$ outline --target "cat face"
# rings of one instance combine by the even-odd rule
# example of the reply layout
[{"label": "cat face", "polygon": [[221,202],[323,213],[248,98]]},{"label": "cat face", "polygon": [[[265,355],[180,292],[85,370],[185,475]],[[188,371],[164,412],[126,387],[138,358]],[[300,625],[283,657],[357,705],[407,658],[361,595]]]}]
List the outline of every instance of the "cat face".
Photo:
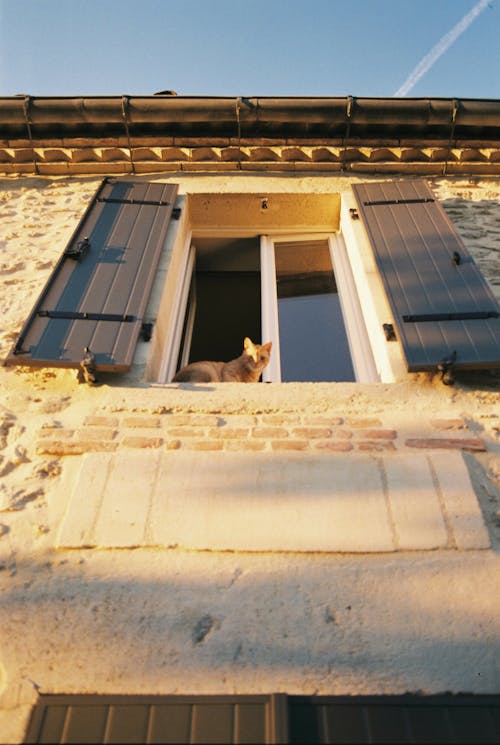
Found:
[{"label": "cat face", "polygon": [[261,371],[269,364],[272,342],[269,342],[263,345],[254,344],[248,336],[244,340],[244,351],[251,361],[254,368]]}]

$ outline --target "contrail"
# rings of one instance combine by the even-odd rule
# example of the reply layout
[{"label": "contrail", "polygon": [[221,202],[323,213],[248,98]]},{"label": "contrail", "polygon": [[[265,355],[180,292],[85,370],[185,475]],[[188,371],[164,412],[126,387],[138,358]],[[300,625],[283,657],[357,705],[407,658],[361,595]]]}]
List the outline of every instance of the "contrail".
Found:
[{"label": "contrail", "polygon": [[419,63],[414,69],[406,80],[401,86],[393,95],[397,97],[405,96],[428,71],[435,63],[457,40],[488,5],[491,0],[480,0],[474,6],[449,32],[445,34],[431,50]]}]

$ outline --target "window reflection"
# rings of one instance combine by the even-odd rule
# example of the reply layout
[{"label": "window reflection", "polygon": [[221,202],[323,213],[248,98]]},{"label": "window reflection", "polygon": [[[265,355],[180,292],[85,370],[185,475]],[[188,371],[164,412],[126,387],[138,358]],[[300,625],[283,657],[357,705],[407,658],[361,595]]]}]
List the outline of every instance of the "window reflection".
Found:
[{"label": "window reflection", "polygon": [[283,382],[300,381],[320,382],[325,381],[354,381],[355,377],[327,240],[317,241],[275,242],[275,257],[278,301],[278,314],[281,360],[281,378]]}]

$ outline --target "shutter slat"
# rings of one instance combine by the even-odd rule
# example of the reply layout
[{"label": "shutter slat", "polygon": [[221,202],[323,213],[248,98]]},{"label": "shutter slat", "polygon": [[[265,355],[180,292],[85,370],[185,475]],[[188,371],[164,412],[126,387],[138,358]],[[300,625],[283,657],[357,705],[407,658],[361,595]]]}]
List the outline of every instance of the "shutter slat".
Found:
[{"label": "shutter slat", "polygon": [[409,371],[430,370],[453,358],[455,368],[485,368],[500,365],[500,308],[483,276],[462,242],[441,205],[436,201],[429,187],[423,180],[359,184],[352,186],[385,288]]},{"label": "shutter slat", "polygon": [[[8,364],[65,367],[78,367],[87,346],[95,356],[97,370],[124,371],[130,367],[160,256],[163,248],[177,190],[177,185],[126,180],[104,179],[69,243],[68,248],[75,246],[87,236],[90,243],[82,258],[75,259],[62,255],[6,362]],[[90,318],[82,319],[82,314],[90,314]]]}]

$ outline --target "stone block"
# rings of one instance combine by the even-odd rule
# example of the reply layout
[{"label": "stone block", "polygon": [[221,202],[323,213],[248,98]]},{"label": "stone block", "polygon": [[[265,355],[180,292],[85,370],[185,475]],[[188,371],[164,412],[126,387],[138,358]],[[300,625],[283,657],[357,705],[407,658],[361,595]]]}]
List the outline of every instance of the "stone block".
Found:
[{"label": "stone block", "polygon": [[449,538],[429,463],[426,458],[417,458],[412,455],[384,458],[389,503],[394,522],[398,548],[409,550],[447,548],[449,543]]}]

